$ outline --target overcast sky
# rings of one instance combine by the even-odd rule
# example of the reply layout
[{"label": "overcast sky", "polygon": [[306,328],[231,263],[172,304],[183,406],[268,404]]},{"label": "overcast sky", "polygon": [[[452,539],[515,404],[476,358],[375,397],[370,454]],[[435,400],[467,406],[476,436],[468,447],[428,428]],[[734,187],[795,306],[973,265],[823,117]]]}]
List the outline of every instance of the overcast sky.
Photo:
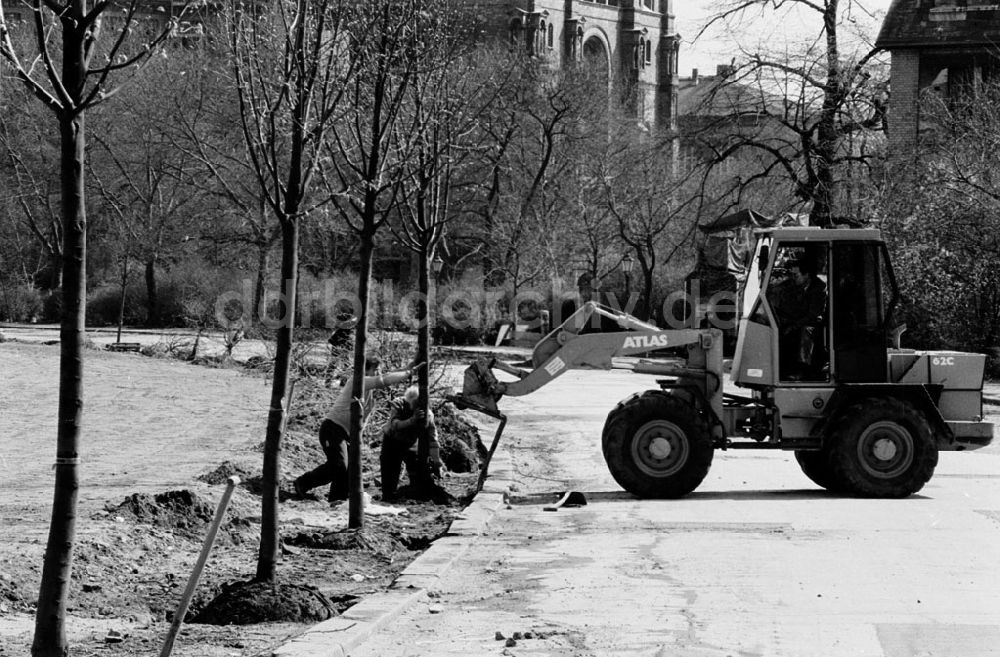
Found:
[{"label": "overcast sky", "polygon": [[[677,29],[682,38],[679,66],[679,72],[682,77],[690,76],[692,68],[698,68],[701,74],[714,74],[717,64],[728,63],[734,56],[740,59],[740,47],[752,52],[762,48],[786,48],[793,52],[819,34],[819,14],[813,11],[786,11],[779,13],[769,10],[748,15],[748,20],[742,25],[730,25],[731,33],[722,27],[714,28],[694,42],[696,36],[712,14],[712,8],[719,6],[720,0],[674,0],[673,5]],[[869,12],[857,11],[852,13],[853,23],[849,26],[860,35],[855,42],[860,43],[864,40],[874,40],[891,0],[859,0]],[[847,0],[841,0],[841,5],[847,6]]]}]

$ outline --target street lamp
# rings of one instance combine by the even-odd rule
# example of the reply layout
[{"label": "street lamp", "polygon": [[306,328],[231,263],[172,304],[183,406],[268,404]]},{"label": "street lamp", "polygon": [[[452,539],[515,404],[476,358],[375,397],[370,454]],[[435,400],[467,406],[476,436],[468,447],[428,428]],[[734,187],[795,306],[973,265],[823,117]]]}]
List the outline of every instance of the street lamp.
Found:
[{"label": "street lamp", "polygon": [[444,262],[439,253],[431,260],[431,266],[434,276],[435,282],[436,282],[444,266]]}]

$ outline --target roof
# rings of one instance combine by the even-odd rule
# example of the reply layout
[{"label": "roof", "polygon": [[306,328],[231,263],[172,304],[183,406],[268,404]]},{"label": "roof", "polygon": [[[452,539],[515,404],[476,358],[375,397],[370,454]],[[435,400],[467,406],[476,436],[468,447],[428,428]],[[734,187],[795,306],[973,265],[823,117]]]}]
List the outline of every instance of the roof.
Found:
[{"label": "roof", "polygon": [[908,48],[951,47],[970,47],[995,46],[1000,43],[1000,4],[986,0],[892,0],[876,42],[877,47],[888,50]]},{"label": "roof", "polygon": [[764,91],[751,80],[745,82],[738,79],[730,79],[724,76],[715,75],[686,78],[680,78],[678,86],[678,116],[728,116],[766,111],[779,112],[783,106],[781,97]]},{"label": "roof", "polygon": [[881,231],[877,229],[837,228],[831,229],[816,227],[795,227],[793,228],[783,228],[763,229],[755,232],[770,235],[777,239],[785,241],[827,241],[878,242],[882,241]]}]

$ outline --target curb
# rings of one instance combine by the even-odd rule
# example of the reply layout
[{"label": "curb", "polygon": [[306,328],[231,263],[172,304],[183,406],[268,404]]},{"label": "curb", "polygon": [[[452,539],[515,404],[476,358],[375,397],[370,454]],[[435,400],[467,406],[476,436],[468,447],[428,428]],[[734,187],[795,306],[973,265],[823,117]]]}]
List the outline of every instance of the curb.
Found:
[{"label": "curb", "polygon": [[468,506],[453,522],[445,535],[438,539],[403,571],[386,591],[367,597],[337,617],[319,623],[270,652],[271,657],[344,657],[417,603],[425,599],[453,564],[467,552],[475,538],[485,533],[495,513],[507,501],[513,477],[512,461],[508,452],[500,448],[494,455],[489,474],[482,489]]}]

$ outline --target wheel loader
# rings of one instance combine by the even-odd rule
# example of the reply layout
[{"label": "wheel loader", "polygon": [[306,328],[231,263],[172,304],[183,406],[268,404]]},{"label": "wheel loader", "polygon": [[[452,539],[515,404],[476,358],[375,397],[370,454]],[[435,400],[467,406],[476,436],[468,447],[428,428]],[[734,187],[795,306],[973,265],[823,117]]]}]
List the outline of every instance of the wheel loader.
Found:
[{"label": "wheel loader", "polygon": [[[634,394],[611,408],[602,431],[602,450],[612,476],[624,489],[641,498],[679,498],[697,489],[709,470],[716,449],[775,449],[792,451],[803,472],[819,486],[851,497],[902,498],[918,492],[932,476],[941,450],[972,450],[991,444],[994,425],[983,420],[982,395],[985,355],[952,351],[919,351],[899,347],[903,327],[893,323],[899,295],[887,251],[878,229],[779,228],[759,231],[737,303],[737,340],[733,361],[723,361],[722,332],[718,327],[664,329],[590,301],[535,345],[529,366],[516,367],[495,359],[479,359],[466,370],[462,394],[452,397],[456,404],[503,418],[496,403],[505,395],[527,395],[573,368],[609,369],[622,363],[637,373],[658,375],[658,388]],[[821,306],[810,324],[808,344],[779,305],[796,267],[811,269]],[[594,331],[595,317],[613,321],[619,331]],[[658,352],[675,354],[675,358],[656,358]],[[506,373],[501,381],[494,371]]]}]

